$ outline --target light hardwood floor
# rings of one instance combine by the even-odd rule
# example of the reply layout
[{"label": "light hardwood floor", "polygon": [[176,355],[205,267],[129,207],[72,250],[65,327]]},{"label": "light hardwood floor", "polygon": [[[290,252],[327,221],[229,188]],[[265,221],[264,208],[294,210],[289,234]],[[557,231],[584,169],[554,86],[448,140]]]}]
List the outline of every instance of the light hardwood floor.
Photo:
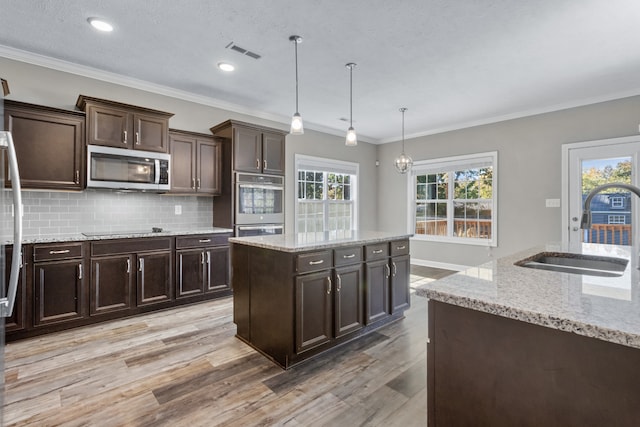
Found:
[{"label": "light hardwood floor", "polygon": [[[286,371],[276,366],[235,337],[235,325],[232,320],[232,298],[194,305],[72,330],[8,344],[5,355],[5,376],[6,380],[4,422],[9,426],[314,426],[426,426],[426,300],[412,294],[412,305],[403,320]],[[413,284],[425,279],[412,275]]]}]

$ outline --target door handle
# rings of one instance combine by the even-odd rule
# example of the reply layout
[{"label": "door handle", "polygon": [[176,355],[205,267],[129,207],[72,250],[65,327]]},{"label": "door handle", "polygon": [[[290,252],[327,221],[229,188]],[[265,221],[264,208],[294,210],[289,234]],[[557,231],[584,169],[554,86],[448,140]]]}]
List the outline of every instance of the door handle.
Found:
[{"label": "door handle", "polygon": [[340,292],[341,290],[341,276],[338,274],[336,275],[337,279],[337,292]]},{"label": "door handle", "polygon": [[123,133],[123,143],[126,144],[127,144],[127,133],[126,129]]},{"label": "door handle", "polygon": [[144,258],[140,257],[142,258],[139,258],[139,271],[142,272],[143,272],[144,268]]},{"label": "door handle", "polygon": [[136,145],[140,145],[140,139],[139,132],[135,132],[135,143]]},{"label": "door handle", "polygon": [[331,290],[332,282],[330,277],[327,277],[327,289],[326,293],[329,295],[331,292]]},{"label": "door handle", "polygon": [[266,170],[267,168],[267,162],[266,158],[263,162],[263,169]]},{"label": "door handle", "polygon": [[396,264],[395,262],[392,262],[393,270],[393,274],[391,274],[395,277],[397,273],[397,269]]},{"label": "door handle", "polygon": [[130,259],[127,259],[126,264],[126,273],[130,274],[131,262],[130,264]]},{"label": "door handle", "polygon": [[83,278],[83,271],[82,264],[79,264],[78,267],[79,276],[79,280],[82,280]]}]

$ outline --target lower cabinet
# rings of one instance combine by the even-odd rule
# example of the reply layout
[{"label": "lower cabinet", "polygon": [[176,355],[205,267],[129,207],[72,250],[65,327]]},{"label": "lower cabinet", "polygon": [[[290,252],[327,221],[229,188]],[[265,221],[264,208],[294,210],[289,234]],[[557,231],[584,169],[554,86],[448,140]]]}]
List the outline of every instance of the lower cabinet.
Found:
[{"label": "lower cabinet", "polygon": [[214,235],[197,235],[180,237],[176,238],[176,298],[181,298],[213,292],[219,292],[230,291],[230,282],[229,275],[230,265],[228,239],[231,234],[218,234]]},{"label": "lower cabinet", "polygon": [[84,282],[85,282],[83,253],[84,255],[84,244],[80,243],[44,245],[34,245],[33,254],[34,261],[33,268],[33,288],[34,302],[33,306],[34,324],[36,328],[53,324],[73,321],[82,318],[85,314]]},{"label": "lower cabinet", "polygon": [[91,260],[90,315],[128,310],[132,308],[133,298],[134,282],[135,276],[132,275],[133,255],[121,255],[94,257]]},{"label": "lower cabinet", "polygon": [[330,341],[332,337],[333,304],[332,299],[332,270],[326,270],[318,272],[302,275],[295,278],[296,317],[295,321],[296,329],[296,352],[299,353]]},{"label": "lower cabinet", "polygon": [[[26,319],[26,310],[27,272],[27,256],[25,255],[29,250],[29,246],[23,246],[20,255],[20,266],[15,301],[12,316],[5,319],[5,331],[8,332],[23,330],[27,326]],[[5,247],[5,286],[8,287],[10,278],[13,255],[13,246],[9,245]],[[4,295],[7,295],[7,288]]]},{"label": "lower cabinet", "polygon": [[172,278],[172,253],[170,249],[158,251],[139,253],[136,254],[137,266],[137,306],[141,306],[160,303],[171,300],[173,283]]}]

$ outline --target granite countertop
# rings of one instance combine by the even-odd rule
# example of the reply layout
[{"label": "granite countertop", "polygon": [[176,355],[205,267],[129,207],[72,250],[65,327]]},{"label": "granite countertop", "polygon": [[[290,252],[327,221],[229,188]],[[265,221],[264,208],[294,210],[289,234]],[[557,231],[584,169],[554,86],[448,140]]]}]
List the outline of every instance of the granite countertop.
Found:
[{"label": "granite countertop", "polygon": [[[636,348],[640,348],[640,273],[638,269],[638,247],[594,244],[584,244],[573,250],[558,244],[549,244],[499,259],[420,286],[416,291],[417,295],[438,301],[505,317]],[[630,259],[621,277],[601,277],[534,269],[513,265],[518,261],[544,251],[568,252]]]},{"label": "granite countertop", "polygon": [[[232,229],[212,227],[210,228],[203,228],[187,230],[164,230],[160,232],[154,232],[150,229],[146,230],[120,231],[106,231],[102,232],[98,231],[85,234],[81,233],[75,233],[63,235],[51,235],[23,236],[22,243],[27,244],[49,243],[79,241],[88,241],[131,238],[139,238],[150,237],[204,234],[233,233]],[[8,240],[4,244],[12,244],[12,240]]]},{"label": "granite countertop", "polygon": [[413,236],[409,234],[401,234],[378,231],[348,231],[339,233],[328,232],[287,234],[230,238],[229,242],[285,252],[299,252],[312,250],[334,248],[344,246],[360,245],[393,240],[407,239]]}]

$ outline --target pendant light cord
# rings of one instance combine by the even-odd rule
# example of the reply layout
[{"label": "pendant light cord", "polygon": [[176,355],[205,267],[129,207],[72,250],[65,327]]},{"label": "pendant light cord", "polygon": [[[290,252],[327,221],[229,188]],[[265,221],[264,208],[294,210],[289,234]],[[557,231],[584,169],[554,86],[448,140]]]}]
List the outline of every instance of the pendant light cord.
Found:
[{"label": "pendant light cord", "polygon": [[401,108],[400,110],[402,113],[402,154],[404,154],[405,142],[405,132],[404,117],[406,109],[407,108]]},{"label": "pendant light cord", "polygon": [[296,113],[300,112],[299,111],[298,104],[298,55],[297,50],[298,40],[297,36],[294,40],[295,50],[295,71],[296,91]]},{"label": "pendant light cord", "polygon": [[352,125],[352,107],[353,103],[352,98],[353,91],[352,80],[353,69],[353,65],[349,67],[350,69],[350,127],[354,127]]}]

